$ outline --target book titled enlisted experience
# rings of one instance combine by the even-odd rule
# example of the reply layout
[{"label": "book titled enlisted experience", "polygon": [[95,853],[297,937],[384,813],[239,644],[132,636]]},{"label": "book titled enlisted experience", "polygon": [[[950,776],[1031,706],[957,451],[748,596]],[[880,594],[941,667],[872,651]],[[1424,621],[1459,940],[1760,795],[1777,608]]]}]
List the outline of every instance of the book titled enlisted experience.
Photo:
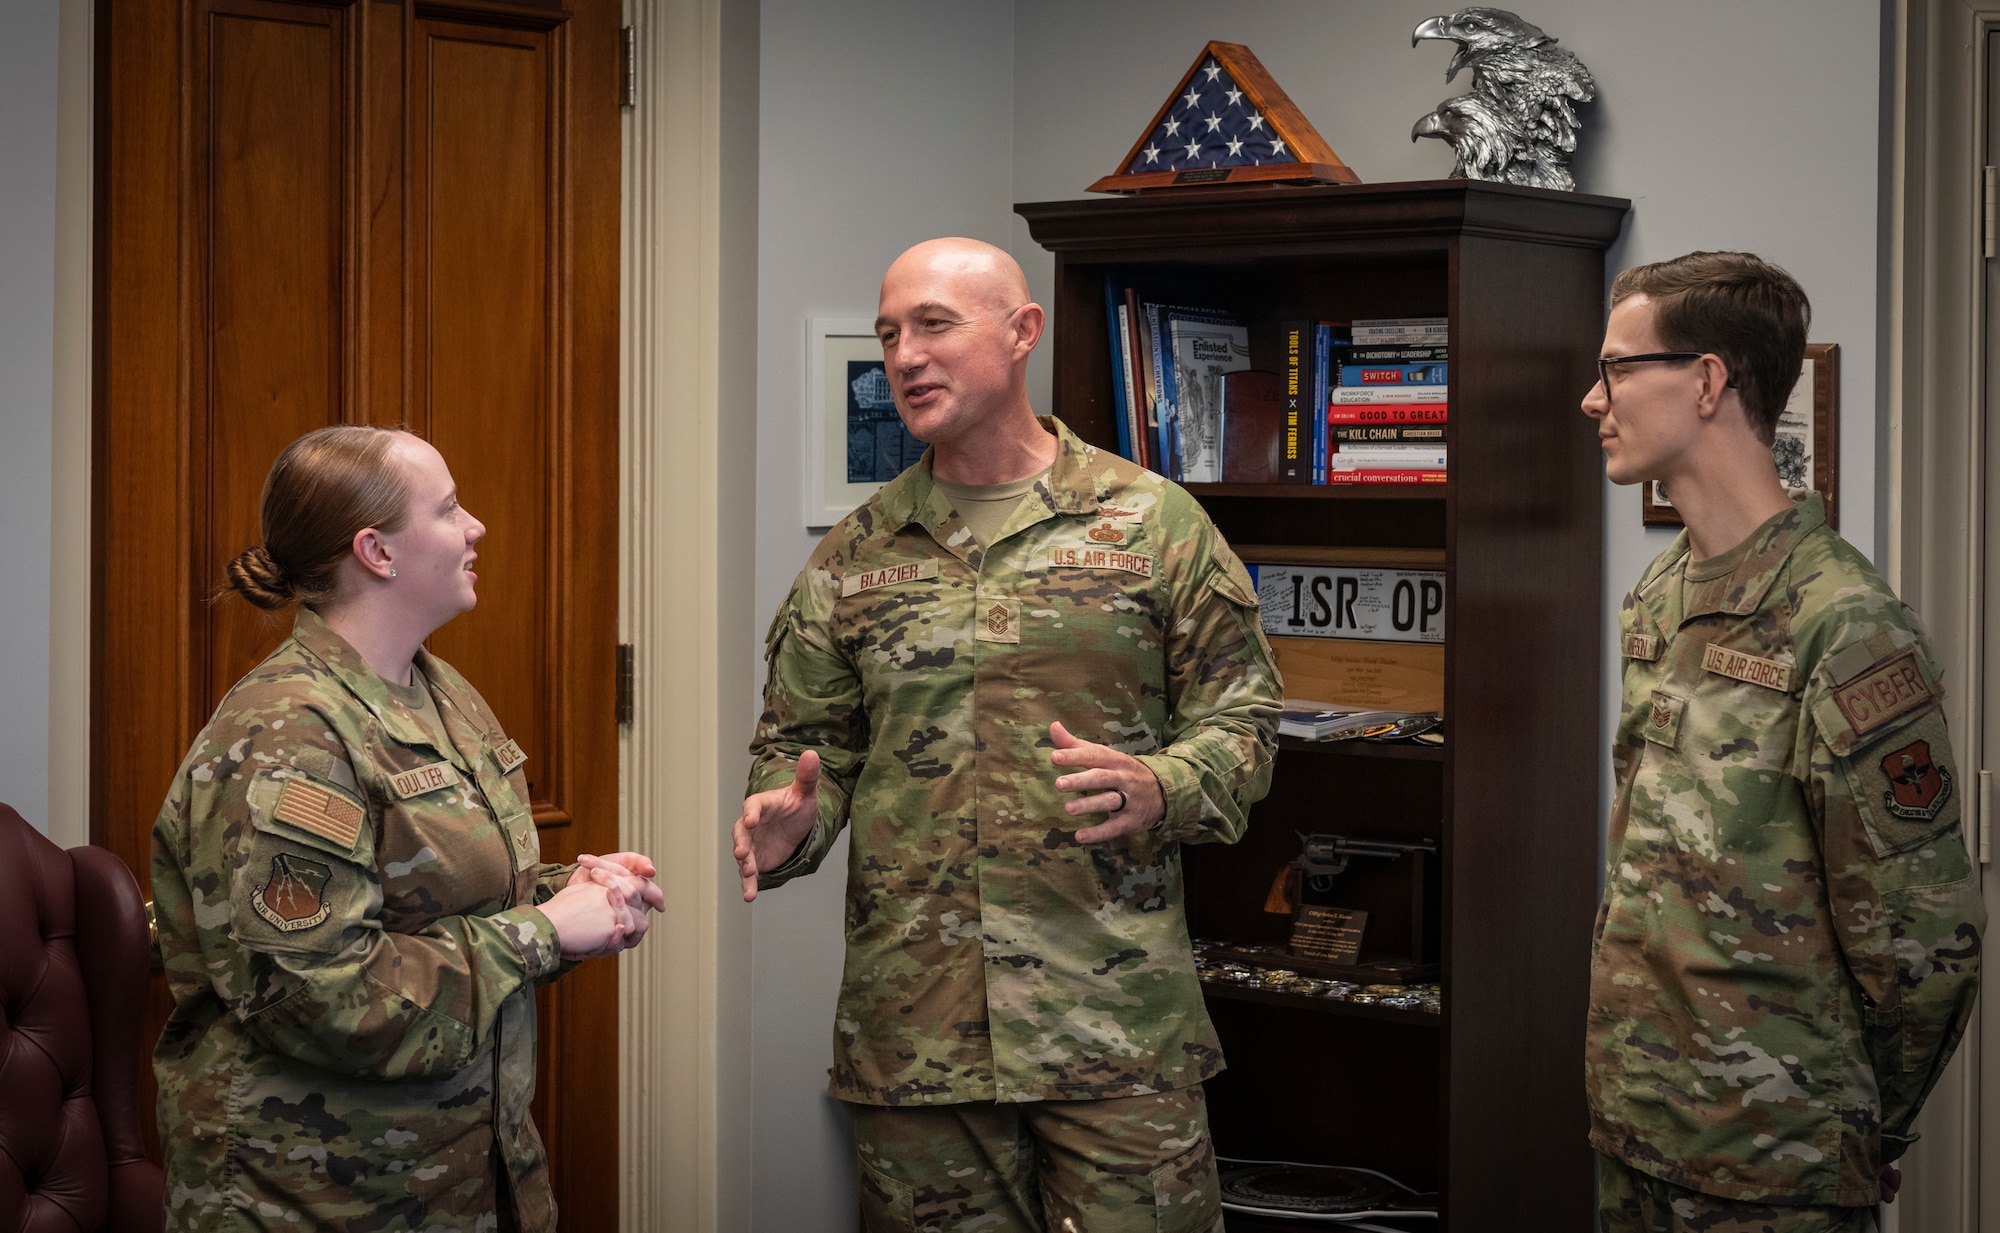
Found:
[{"label": "book titled enlisted experience", "polygon": [[1219,482],[1223,479],[1221,392],[1222,374],[1250,368],[1248,328],[1240,325],[1173,314],[1169,315],[1172,385],[1169,401],[1175,425],[1180,479],[1186,482]]}]

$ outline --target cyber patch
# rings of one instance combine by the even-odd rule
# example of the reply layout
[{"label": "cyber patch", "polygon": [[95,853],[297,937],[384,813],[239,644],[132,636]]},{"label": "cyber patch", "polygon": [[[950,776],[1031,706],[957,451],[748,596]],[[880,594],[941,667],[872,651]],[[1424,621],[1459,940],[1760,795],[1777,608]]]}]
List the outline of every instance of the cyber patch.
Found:
[{"label": "cyber patch", "polygon": [[1858,737],[1880,728],[1901,716],[1932,703],[1934,695],[1923,675],[1915,651],[1908,651],[1884,662],[1837,687],[1833,694],[1835,703]]}]

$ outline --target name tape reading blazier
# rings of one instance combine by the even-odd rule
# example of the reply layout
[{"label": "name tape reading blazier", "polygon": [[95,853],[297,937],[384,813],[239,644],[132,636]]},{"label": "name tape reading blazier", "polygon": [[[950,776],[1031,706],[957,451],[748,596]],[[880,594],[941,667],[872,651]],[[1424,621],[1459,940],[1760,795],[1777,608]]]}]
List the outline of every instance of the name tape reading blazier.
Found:
[{"label": "name tape reading blazier", "polygon": [[1263,628],[1268,636],[1284,636],[1434,643],[1444,642],[1445,571],[1302,565],[1251,565],[1247,566],[1257,589]]}]

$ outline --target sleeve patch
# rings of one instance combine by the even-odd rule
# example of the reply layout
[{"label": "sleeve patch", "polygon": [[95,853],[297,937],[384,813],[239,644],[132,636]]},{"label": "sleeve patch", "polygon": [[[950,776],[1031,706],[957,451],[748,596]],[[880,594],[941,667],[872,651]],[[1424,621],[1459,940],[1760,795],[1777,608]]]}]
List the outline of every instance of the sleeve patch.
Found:
[{"label": "sleeve patch", "polygon": [[361,808],[339,794],[301,777],[293,776],[285,780],[281,795],[273,814],[276,819],[332,842],[352,851],[366,816]]},{"label": "sleeve patch", "polygon": [[1924,825],[1932,823],[1950,801],[1953,793],[1953,780],[1949,767],[1938,764],[1931,754],[1929,742],[1921,739],[1883,755],[1879,766],[1889,786],[1883,794],[1883,807],[1892,815],[1906,822]]},{"label": "sleeve patch", "polygon": [[1932,704],[1935,696],[1923,673],[1914,649],[1885,661],[1833,689],[1833,700],[1856,736],[1861,737],[1885,726],[1901,716]]},{"label": "sleeve patch", "polygon": [[273,856],[267,880],[254,896],[252,905],[256,913],[280,932],[291,933],[310,929],[326,922],[332,911],[327,892],[331,877],[330,867],[295,854],[280,853]]}]

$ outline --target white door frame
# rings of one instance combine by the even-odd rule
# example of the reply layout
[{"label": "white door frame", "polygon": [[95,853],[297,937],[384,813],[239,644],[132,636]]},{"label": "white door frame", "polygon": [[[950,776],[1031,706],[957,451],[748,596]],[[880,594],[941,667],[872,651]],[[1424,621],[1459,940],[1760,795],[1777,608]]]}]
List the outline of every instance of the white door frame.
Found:
[{"label": "white door frame", "polygon": [[[1887,255],[1883,293],[1887,420],[1883,427],[1883,572],[1928,624],[1946,666],[1947,714],[1968,793],[1968,830],[1992,807],[1981,770],[2000,769],[2000,751],[1990,748],[1987,713],[1999,701],[1986,684],[1985,638],[1991,619],[1982,580],[1997,573],[1986,528],[1986,277],[1983,253],[1983,166],[1987,161],[1987,34],[2000,28],[2000,0],[1898,0],[1885,84],[1889,116],[1885,195]],[[1980,1141],[1983,1057],[2000,1055],[2000,1015],[1976,1011],[1964,1042],[1916,1124],[1923,1138],[1905,1161],[1904,1198],[1892,1207],[1899,1233],[1969,1233],[2000,1229],[2000,1186],[1981,1187],[1981,1174],[2000,1167],[2000,1133]]]},{"label": "white door frame", "polygon": [[621,960],[621,1076],[622,1226],[631,1232],[746,1230],[750,1219],[750,917],[739,896],[725,832],[740,802],[754,720],[755,622],[752,561],[755,547],[758,9],[753,0],[627,0],[627,19],[636,32],[637,103],[627,114],[624,147],[622,412],[623,638],[635,646],[634,720],[621,739],[625,842],[655,858],[667,903],[646,944]]}]

